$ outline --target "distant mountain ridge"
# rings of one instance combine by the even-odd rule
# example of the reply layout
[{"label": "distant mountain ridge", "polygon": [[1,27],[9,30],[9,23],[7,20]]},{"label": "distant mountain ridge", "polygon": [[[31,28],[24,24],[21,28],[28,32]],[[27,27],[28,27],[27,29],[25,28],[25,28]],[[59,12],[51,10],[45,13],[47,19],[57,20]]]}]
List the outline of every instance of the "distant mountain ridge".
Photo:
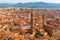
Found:
[{"label": "distant mountain ridge", "polygon": [[60,8],[60,3],[51,3],[39,2],[30,2],[28,3],[18,3],[14,4],[6,3],[0,3],[0,8],[11,7],[15,7],[13,8],[17,7],[22,8],[20,7],[25,8],[25,7],[28,8]]}]

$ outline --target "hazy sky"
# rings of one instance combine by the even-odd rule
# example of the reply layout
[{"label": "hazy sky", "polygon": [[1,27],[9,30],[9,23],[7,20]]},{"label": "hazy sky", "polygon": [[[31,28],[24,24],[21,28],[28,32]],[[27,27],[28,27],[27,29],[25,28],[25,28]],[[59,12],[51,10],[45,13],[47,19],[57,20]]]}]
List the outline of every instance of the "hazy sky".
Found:
[{"label": "hazy sky", "polygon": [[60,0],[0,0],[0,3],[15,3],[22,2],[20,3],[32,2],[43,2],[54,3],[60,3]]}]

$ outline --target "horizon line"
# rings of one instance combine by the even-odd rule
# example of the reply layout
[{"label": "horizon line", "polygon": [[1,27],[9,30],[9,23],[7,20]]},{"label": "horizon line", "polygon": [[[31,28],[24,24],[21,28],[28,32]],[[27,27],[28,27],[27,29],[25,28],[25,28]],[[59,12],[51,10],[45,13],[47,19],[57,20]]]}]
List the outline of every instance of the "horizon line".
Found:
[{"label": "horizon line", "polygon": [[[36,3],[34,2],[15,2],[16,3]],[[56,3],[54,2],[41,2],[44,3]],[[13,2],[11,2],[11,3],[15,3]],[[8,2],[3,2],[6,3]],[[0,3],[1,3],[1,2],[0,1]]]}]

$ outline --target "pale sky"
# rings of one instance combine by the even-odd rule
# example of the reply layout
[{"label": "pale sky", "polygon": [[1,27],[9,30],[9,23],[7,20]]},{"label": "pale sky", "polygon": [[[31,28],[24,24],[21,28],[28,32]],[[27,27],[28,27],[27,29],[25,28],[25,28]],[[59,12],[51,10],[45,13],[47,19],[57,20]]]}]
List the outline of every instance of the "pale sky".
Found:
[{"label": "pale sky", "polygon": [[20,3],[32,2],[43,2],[54,3],[60,3],[60,0],[0,0],[0,3],[15,3],[22,2]]}]

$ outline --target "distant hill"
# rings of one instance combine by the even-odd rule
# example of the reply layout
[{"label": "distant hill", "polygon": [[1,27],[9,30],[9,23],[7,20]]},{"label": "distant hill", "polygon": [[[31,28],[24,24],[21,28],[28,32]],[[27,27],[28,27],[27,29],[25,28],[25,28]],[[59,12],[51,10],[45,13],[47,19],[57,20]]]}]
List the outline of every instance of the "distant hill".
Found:
[{"label": "distant hill", "polygon": [[0,8],[9,7],[18,7],[21,8],[19,7],[25,8],[23,7],[30,8],[60,8],[60,3],[51,3],[39,2],[31,2],[29,3],[17,3],[15,4],[11,3],[13,4],[7,3],[0,3]]}]

